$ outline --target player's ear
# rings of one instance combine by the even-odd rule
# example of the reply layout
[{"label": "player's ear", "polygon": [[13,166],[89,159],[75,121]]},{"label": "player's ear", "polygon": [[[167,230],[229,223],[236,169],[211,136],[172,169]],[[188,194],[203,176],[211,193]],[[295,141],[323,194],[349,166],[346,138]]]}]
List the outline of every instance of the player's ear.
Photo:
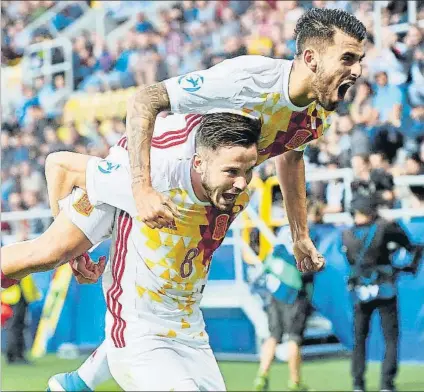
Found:
[{"label": "player's ear", "polygon": [[193,167],[195,171],[199,174],[203,173],[201,168],[203,160],[200,154],[199,153],[195,153],[193,159]]},{"label": "player's ear", "polygon": [[317,58],[318,55],[317,51],[311,48],[309,48],[305,50],[303,55],[304,61],[306,65],[311,71],[315,73],[317,69],[318,57]]}]

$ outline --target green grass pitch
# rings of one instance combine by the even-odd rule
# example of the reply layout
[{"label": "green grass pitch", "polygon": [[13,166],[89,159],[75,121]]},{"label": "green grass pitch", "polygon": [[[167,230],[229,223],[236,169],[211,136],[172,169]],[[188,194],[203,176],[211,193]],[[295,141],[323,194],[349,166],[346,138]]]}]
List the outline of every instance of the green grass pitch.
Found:
[{"label": "green grass pitch", "polygon": [[[75,370],[84,359],[72,360],[59,359],[54,355],[49,355],[28,366],[22,365],[7,365],[3,358],[1,362],[1,391],[39,391],[45,389],[48,378],[57,373]],[[329,360],[317,360],[304,362],[303,377],[305,383],[316,391],[346,391],[351,390],[350,363],[349,359],[333,359]],[[251,391],[258,364],[256,363],[228,362],[220,362],[220,366],[229,391]],[[405,364],[400,366],[397,382],[398,391],[424,391],[424,365],[409,365]],[[285,363],[275,363],[271,369],[270,390],[275,391],[284,391],[287,385],[288,369]],[[367,381],[368,390],[379,390],[379,378],[380,364],[372,363],[368,366]],[[111,380],[97,389],[101,391],[120,391],[119,387]]]}]

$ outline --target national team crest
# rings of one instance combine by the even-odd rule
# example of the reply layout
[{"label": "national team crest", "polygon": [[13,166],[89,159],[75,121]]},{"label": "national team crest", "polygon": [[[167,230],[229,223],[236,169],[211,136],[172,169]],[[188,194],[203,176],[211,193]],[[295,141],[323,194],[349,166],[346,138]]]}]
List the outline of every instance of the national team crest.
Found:
[{"label": "national team crest", "polygon": [[230,217],[228,214],[220,214],[215,220],[215,226],[213,234],[212,239],[218,241],[225,237],[228,227],[228,225]]},{"label": "national team crest", "polygon": [[288,149],[292,150],[297,148],[303,145],[312,134],[312,132],[304,129],[300,130],[297,130],[295,134],[294,135],[285,146]]},{"label": "national team crest", "polygon": [[74,203],[73,204],[74,209],[79,213],[87,217],[90,215],[94,208],[89,201],[88,197],[86,193],[84,193],[79,200]]}]

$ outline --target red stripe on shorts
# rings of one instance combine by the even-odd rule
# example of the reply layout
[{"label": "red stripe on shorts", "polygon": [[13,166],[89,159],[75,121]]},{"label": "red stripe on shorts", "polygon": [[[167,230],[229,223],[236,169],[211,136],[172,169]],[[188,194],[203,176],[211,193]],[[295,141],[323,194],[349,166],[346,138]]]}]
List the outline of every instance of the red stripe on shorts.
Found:
[{"label": "red stripe on shorts", "polygon": [[111,337],[115,347],[122,348],[126,345],[124,337],[124,333],[126,325],[126,321],[122,317],[122,304],[118,301],[123,292],[121,283],[125,267],[125,262],[128,249],[128,240],[132,225],[132,220],[128,213],[121,211],[118,218],[117,240],[115,246],[115,252],[112,267],[112,271],[113,283],[107,293],[107,307],[114,319],[111,331]]}]

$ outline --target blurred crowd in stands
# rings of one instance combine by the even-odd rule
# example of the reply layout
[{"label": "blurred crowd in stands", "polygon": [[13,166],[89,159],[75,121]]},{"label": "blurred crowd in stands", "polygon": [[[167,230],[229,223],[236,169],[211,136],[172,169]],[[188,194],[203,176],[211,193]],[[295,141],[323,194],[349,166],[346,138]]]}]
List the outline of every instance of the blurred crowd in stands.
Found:
[{"label": "blurred crowd in stands", "polygon": [[[382,46],[379,50],[375,45],[372,5],[371,1],[241,1],[231,0],[209,1],[179,1],[160,9],[153,22],[139,6],[140,2],[87,2],[90,6],[105,7],[107,17],[112,18],[120,26],[136,14],[136,23],[113,45],[95,31],[85,31],[72,39],[72,53],[73,87],[76,92],[92,94],[162,81],[166,78],[209,67],[223,60],[246,54],[256,54],[292,60],[295,50],[293,34],[296,21],[308,7],[342,8],[356,15],[367,27],[369,35],[361,80],[348,93],[344,103],[338,109],[331,128],[324,138],[310,145],[306,152],[308,170],[313,167],[329,171],[340,168],[352,168],[358,183],[373,180],[381,194],[382,204],[396,209],[402,200],[404,206],[415,207],[424,206],[424,189],[421,185],[396,190],[392,182],[394,176],[424,174],[424,50],[423,29],[411,24],[406,33],[396,34],[386,26],[407,21],[406,1],[388,1],[382,11]],[[1,183],[2,211],[47,208],[46,189],[43,170],[45,158],[52,151],[67,150],[103,156],[125,131],[124,118],[116,117],[101,121],[96,119],[82,125],[75,122],[63,123],[63,108],[69,97],[64,73],[56,73],[49,82],[43,76],[35,77],[32,84],[22,85],[21,96],[9,114],[3,118],[1,137],[2,148]],[[27,45],[52,38],[46,29],[38,28],[31,37],[24,33],[26,26],[58,3],[53,1],[3,1],[1,5],[2,19],[2,67],[13,66],[22,56]],[[344,212],[345,187],[340,180],[308,184],[308,191],[312,197],[322,200],[326,212]],[[49,21],[60,32],[82,15],[84,9],[75,2],[71,2]],[[274,174],[273,161],[268,161],[258,169],[257,176],[265,179]],[[40,233],[45,227],[42,220],[31,223],[31,234]],[[64,54],[56,48],[52,53],[53,63],[64,62]],[[418,0],[417,20],[424,20],[424,3]],[[41,67],[43,59],[34,55],[30,60],[33,68]],[[2,224],[2,231],[13,232],[9,224]]]}]

